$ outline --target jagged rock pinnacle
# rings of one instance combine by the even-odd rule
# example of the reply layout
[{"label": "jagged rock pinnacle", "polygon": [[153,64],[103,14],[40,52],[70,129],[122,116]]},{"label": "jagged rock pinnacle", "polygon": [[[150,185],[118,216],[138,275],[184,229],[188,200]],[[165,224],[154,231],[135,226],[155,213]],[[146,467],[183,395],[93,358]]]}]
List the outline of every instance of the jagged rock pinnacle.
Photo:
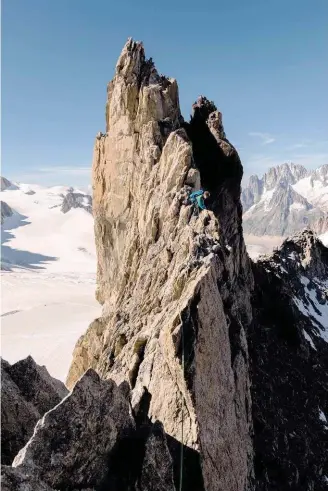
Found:
[{"label": "jagged rock pinnacle", "polygon": [[[186,489],[215,489],[214,483],[220,483],[218,489],[243,491],[252,472],[250,428],[250,415],[245,406],[250,403],[247,365],[247,349],[244,345],[245,331],[251,320],[250,289],[252,282],[250,266],[241,232],[240,184],[242,167],[237,153],[225,137],[221,115],[205,97],[199,99],[190,123],[185,123],[181,117],[176,80],[159,75],[151,59],[147,61],[142,44],[129,39],[120,55],[113,80],[109,83],[106,110],[107,134],[96,139],[93,163],[93,208],[98,259],[98,279],[97,298],[103,305],[103,315],[93,323],[77,344],[67,384],[72,385],[89,366],[105,377],[109,377],[118,383],[128,380],[132,390],[132,400],[137,402],[141,389],[146,388],[151,397],[147,413],[151,421],[160,420],[171,439],[170,451],[174,459],[181,444],[185,445],[187,468],[193,468],[193,474],[186,472]],[[186,201],[189,192],[200,185],[211,191],[210,209],[198,215]],[[226,314],[226,304],[235,314]],[[208,434],[214,435],[210,442],[207,438]],[[202,461],[198,453],[203,448]],[[183,353],[186,365],[181,364]]]}]

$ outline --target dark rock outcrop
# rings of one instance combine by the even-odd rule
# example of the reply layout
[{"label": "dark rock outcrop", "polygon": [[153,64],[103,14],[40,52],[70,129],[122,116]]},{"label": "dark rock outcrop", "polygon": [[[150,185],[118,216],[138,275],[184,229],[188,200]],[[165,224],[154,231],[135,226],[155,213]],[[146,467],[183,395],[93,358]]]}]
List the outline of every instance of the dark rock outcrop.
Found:
[{"label": "dark rock outcrop", "polygon": [[1,465],[1,490],[4,491],[55,491],[43,482],[41,481],[39,477],[31,474],[28,475],[22,472],[15,468],[5,465]]},{"label": "dark rock outcrop", "polygon": [[134,427],[133,419],[130,415],[129,404],[127,400],[112,381],[102,381],[94,371],[90,370],[76,384],[71,394],[56,407],[48,412],[38,423],[32,437],[25,447],[20,451],[14,460],[13,465],[27,474],[36,473],[40,479],[55,489],[61,489],[99,486],[107,475],[107,459],[117,440]]},{"label": "dark rock outcrop", "polygon": [[0,201],[1,209],[1,225],[4,221],[6,217],[7,218],[13,215],[13,212],[11,208],[6,202],[2,201]]},{"label": "dark rock outcrop", "polygon": [[328,480],[328,275],[328,251],[311,231],[307,230],[286,241],[272,256],[258,261],[253,266],[256,287],[253,294],[253,323],[248,332],[248,343],[251,360],[252,404],[254,431],[256,491],[272,491],[327,490]]},{"label": "dark rock outcrop", "polygon": [[11,464],[16,454],[26,443],[32,435],[36,422],[41,418],[44,413],[52,408],[62,400],[68,392],[63,383],[51,377],[45,367],[37,365],[30,356],[24,360],[18,362],[12,365],[1,359],[1,431],[1,461],[5,464]]},{"label": "dark rock outcrop", "polygon": [[1,191],[4,191],[9,188],[14,189],[18,189],[16,185],[15,185],[7,179],[4,177],[0,176],[1,184]]}]

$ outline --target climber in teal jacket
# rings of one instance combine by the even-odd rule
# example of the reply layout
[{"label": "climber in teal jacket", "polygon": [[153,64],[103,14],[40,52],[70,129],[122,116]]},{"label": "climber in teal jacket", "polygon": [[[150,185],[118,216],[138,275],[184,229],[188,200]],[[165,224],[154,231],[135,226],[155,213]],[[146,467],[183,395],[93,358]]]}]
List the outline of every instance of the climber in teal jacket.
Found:
[{"label": "climber in teal jacket", "polygon": [[207,209],[205,203],[204,198],[205,200],[209,198],[210,194],[208,191],[198,190],[200,191],[196,191],[190,194],[189,199],[191,203],[196,204],[197,204],[200,210],[202,210]]}]

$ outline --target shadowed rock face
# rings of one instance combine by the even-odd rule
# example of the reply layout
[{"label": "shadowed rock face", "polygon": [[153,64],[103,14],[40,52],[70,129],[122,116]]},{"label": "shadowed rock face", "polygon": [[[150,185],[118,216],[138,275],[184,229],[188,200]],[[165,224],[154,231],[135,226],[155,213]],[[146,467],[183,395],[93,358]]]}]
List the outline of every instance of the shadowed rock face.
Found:
[{"label": "shadowed rock face", "polygon": [[[152,398],[147,414],[151,421],[161,420],[168,439],[177,479],[181,443],[190,450],[185,452],[185,469],[194,469],[194,479],[184,489],[204,489],[244,490],[252,473],[251,408],[248,371],[248,357],[245,331],[251,320],[250,291],[253,279],[241,232],[240,184],[242,169],[238,155],[225,136],[220,112],[204,98],[200,99],[189,124],[183,123],[180,112],[177,82],[159,75],[152,62],[146,60],[142,45],[130,40],[124,48],[117,64],[114,78],[108,86],[108,98],[106,108],[106,135],[98,134],[95,144],[93,166],[93,209],[98,260],[98,281],[97,298],[103,305],[103,316],[95,321],[77,344],[68,379],[70,387],[90,365],[103,377],[113,379],[118,384],[128,379],[132,392],[132,408],[137,402],[137,395],[145,387]],[[211,191],[210,210],[197,214],[190,205],[184,204],[189,192],[201,185]]]},{"label": "shadowed rock face", "polygon": [[12,365],[1,359],[1,446],[2,450],[1,455],[1,462],[7,464],[11,464],[16,454],[25,444],[32,435],[35,424],[42,416],[46,412],[56,405],[65,397],[68,392],[63,383],[51,377],[45,367],[37,365],[31,357],[29,357]]},{"label": "shadowed rock face", "polygon": [[9,217],[13,215],[13,211],[12,210],[8,204],[2,201],[0,201],[1,209],[1,224],[4,222],[5,218]]},{"label": "shadowed rock face", "polygon": [[12,184],[9,180],[4,177],[0,176],[1,184],[1,191],[3,191],[12,186]]},{"label": "shadowed rock face", "polygon": [[253,265],[256,288],[253,294],[253,322],[248,332],[248,343],[251,362],[252,384],[252,407],[253,412],[256,490],[263,491],[315,490],[322,491],[327,489],[328,463],[328,374],[328,251],[309,229],[284,242],[272,256],[262,259]]},{"label": "shadowed rock face", "polygon": [[205,97],[201,96],[193,105],[193,113],[190,124],[183,124],[192,143],[194,162],[200,173],[202,186],[211,192],[211,196],[209,200],[210,208],[218,219],[221,234],[229,244],[239,250],[243,242],[241,225],[242,211],[240,199],[241,191],[241,181],[243,174],[243,169],[237,151],[226,138],[222,121],[222,115],[217,109],[213,102],[208,101]]},{"label": "shadowed rock face", "polygon": [[[72,393],[57,407],[45,415],[43,419],[38,422],[33,436],[25,447],[18,454],[13,462],[13,466],[26,473],[33,471],[39,475],[40,479],[56,489],[87,487],[99,485],[104,480],[107,470],[107,459],[118,438],[134,426],[130,415],[128,402],[122,395],[113,382],[101,381],[95,372],[89,371],[76,385]],[[96,448],[96,452],[91,452],[92,448]]]},{"label": "shadowed rock face", "polygon": [[40,477],[33,475],[28,475],[12,467],[3,465],[1,468],[1,487],[2,491],[53,491],[53,488],[49,487],[46,483],[40,481]]},{"label": "shadowed rock face", "polygon": [[[113,381],[102,380],[91,368],[76,384],[71,394],[49,412],[37,423],[32,437],[15,458],[12,467],[2,466],[2,489],[9,491],[43,491],[76,489],[88,491],[114,490],[174,491],[173,465],[163,428],[160,422],[151,423],[142,409],[146,405],[142,396],[134,412],[131,411],[129,387],[127,383],[117,387]],[[147,396],[146,404],[150,404]]]}]

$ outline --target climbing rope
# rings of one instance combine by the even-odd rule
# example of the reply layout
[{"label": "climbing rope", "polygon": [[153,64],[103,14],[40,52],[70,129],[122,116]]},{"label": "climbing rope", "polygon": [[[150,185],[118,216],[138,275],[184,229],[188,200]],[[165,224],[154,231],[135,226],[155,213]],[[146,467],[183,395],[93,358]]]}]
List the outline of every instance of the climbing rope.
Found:
[{"label": "climbing rope", "polygon": [[[184,419],[184,415],[183,411],[184,407],[184,398],[182,393],[182,410],[181,415],[182,413],[181,434],[181,440],[180,461],[180,476],[179,491],[182,491],[183,479],[183,459],[184,455],[183,448],[183,440],[184,434],[183,436],[184,425],[183,427]],[[180,317],[182,333],[182,372],[184,378],[185,365],[184,360],[184,326],[182,321],[181,312],[179,313]]]}]

